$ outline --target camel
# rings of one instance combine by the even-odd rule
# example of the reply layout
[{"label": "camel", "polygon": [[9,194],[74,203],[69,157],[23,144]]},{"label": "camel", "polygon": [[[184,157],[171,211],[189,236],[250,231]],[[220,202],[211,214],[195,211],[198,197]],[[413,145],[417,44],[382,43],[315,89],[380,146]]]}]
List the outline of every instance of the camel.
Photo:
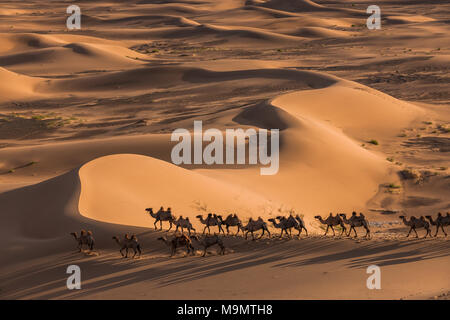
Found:
[{"label": "camel", "polygon": [[181,216],[177,219],[179,220],[175,220],[174,223],[176,225],[176,229],[175,232],[177,232],[179,227],[180,229],[181,227],[181,232],[184,233],[184,229],[185,227],[188,231],[190,237],[191,234],[191,230],[193,230],[195,232],[196,232],[195,227],[194,229],[192,225],[190,222],[189,217],[186,217],[185,219]]},{"label": "camel", "polygon": [[77,232],[74,232],[70,233],[76,240],[78,244],[78,247],[80,253],[82,250],[83,245],[85,245],[90,249],[88,250],[93,251],[95,242],[92,232],[90,231],[81,230],[80,235],[78,238]]},{"label": "camel", "polygon": [[200,239],[195,235],[191,237],[191,238],[197,241],[200,245],[204,247],[204,252],[202,256],[205,257],[207,248],[217,244],[220,248],[220,252],[223,256],[225,253],[225,248],[222,241],[219,236],[215,235],[211,236],[206,236],[202,239]]},{"label": "camel", "polygon": [[298,237],[301,233],[303,229],[305,230],[306,234],[306,236],[308,236],[308,232],[306,228],[305,224],[302,218],[297,214],[295,218],[297,220],[298,224],[295,228],[299,231]]},{"label": "camel", "polygon": [[154,225],[156,231],[157,229],[156,225],[159,220],[160,224],[160,230],[162,230],[162,222],[164,221],[168,221],[170,225],[168,231],[170,231],[172,227],[172,225],[175,219],[174,218],[171,212],[171,210],[169,207],[166,212],[165,210],[164,212],[163,207],[161,207],[156,214],[154,213],[152,208],[148,208],[144,209],[149,213],[149,215],[155,219]]},{"label": "camel", "polygon": [[166,237],[159,237],[157,240],[163,241],[170,249],[171,251],[171,258],[176,252],[177,247],[181,247],[185,246],[187,250],[187,254],[192,253],[193,256],[195,254],[195,250],[192,244],[192,243],[191,239],[187,236],[183,234],[179,235],[176,235],[173,239],[169,241]]},{"label": "camel", "polygon": [[344,223],[350,225],[350,228],[348,233],[347,236],[350,236],[352,230],[353,230],[355,234],[355,238],[357,238],[356,226],[357,227],[364,227],[366,231],[366,236],[365,234],[366,239],[371,237],[370,230],[368,225],[368,221],[366,220],[364,215],[360,212],[360,216],[357,216],[356,212],[352,212],[352,217],[348,220],[345,213],[338,214],[341,216]]},{"label": "camel", "polygon": [[430,221],[430,222],[432,225],[436,225],[436,231],[434,236],[437,237],[438,232],[440,227],[445,235],[446,237],[447,235],[447,234],[444,228],[444,226],[446,226],[450,225],[450,215],[448,212],[446,216],[444,216],[440,213],[442,212],[439,212],[437,217],[436,220],[432,220],[434,219],[430,216],[429,215],[425,217]]},{"label": "camel", "polygon": [[245,235],[245,239],[249,238],[248,237],[248,235],[249,231],[252,235],[253,240],[255,240],[254,233],[254,232],[259,230],[262,229],[263,231],[261,235],[258,239],[262,238],[262,237],[266,231],[269,235],[270,238],[270,233],[267,226],[267,223],[263,221],[263,220],[260,216],[256,221],[251,218],[250,217],[249,221],[246,226],[241,227],[244,233],[244,231],[246,231]]},{"label": "camel", "polygon": [[407,235],[408,238],[412,230],[413,231],[414,231],[416,235],[416,239],[418,236],[416,229],[418,228],[422,228],[426,229],[427,232],[424,238],[426,238],[429,234],[431,237],[431,232],[429,224],[422,215],[419,220],[416,217],[412,216],[411,217],[409,221],[407,221],[405,216],[399,216],[400,220],[401,218],[405,225],[410,227],[410,229]]},{"label": "camel", "polygon": [[[128,251],[129,249],[133,249],[134,253],[135,254],[131,257],[134,258],[138,252],[140,257],[142,252],[141,247],[136,236],[132,234],[131,239],[128,234],[125,234],[124,239],[121,240],[120,241],[118,237],[114,236],[113,235],[112,239],[115,240],[120,247],[120,252],[122,256],[122,257],[127,258],[128,256]],[[126,250],[126,254],[124,255],[122,250]]]},{"label": "camel", "polygon": [[222,216],[219,215],[217,216],[221,222],[221,225],[225,225],[226,226],[227,234],[229,234],[229,227],[237,226],[237,231],[235,235],[236,237],[242,229],[242,223],[241,221],[236,214],[229,214],[225,220],[222,219]]},{"label": "camel", "polygon": [[322,224],[326,224],[327,226],[327,228],[324,235],[326,236],[329,229],[330,228],[331,228],[333,232],[333,236],[335,236],[335,231],[333,227],[334,226],[340,225],[342,229],[340,236],[342,236],[343,233],[346,232],[346,228],[340,216],[339,215],[333,216],[331,212],[329,216],[326,220],[323,220],[321,216],[318,215],[314,217],[319,220]]},{"label": "camel", "polygon": [[208,233],[211,234],[210,230],[210,226],[218,226],[219,232],[223,232],[225,235],[224,231],[221,226],[221,222],[219,218],[218,218],[216,214],[208,213],[206,220],[204,220],[202,215],[198,215],[196,216],[200,221],[201,223],[205,225],[205,227],[202,234],[204,235],[206,230],[207,229],[208,229]]},{"label": "camel", "polygon": [[[272,219],[268,219],[268,221],[273,222],[272,223],[276,229],[277,228],[281,229],[280,237],[281,239],[284,231],[290,238],[292,236],[291,231],[292,228],[298,225],[298,222],[291,215],[289,218],[281,217],[283,216],[279,216],[275,219],[271,218]],[[276,219],[280,220],[279,224],[278,222],[277,224]],[[289,233],[288,235],[288,231],[289,229]]]}]

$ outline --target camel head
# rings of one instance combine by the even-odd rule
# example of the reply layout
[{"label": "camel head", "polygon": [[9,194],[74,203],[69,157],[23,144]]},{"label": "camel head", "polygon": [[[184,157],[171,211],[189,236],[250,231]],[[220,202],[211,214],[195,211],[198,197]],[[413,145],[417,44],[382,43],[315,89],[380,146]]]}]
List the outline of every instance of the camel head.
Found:
[{"label": "camel head", "polygon": [[79,239],[78,238],[77,232],[72,232],[69,234],[75,237],[75,239]]},{"label": "camel head", "polygon": [[[340,213],[339,216],[343,217],[341,218],[346,218],[346,214],[345,213]],[[353,216],[357,214],[354,212],[353,213],[355,214],[352,214]]]},{"label": "camel head", "polygon": [[151,208],[146,208],[145,211],[147,211],[149,213],[153,213],[153,209]]},{"label": "camel head", "polygon": [[86,235],[86,232],[83,228],[80,233],[81,237],[82,236]]},{"label": "camel head", "polygon": [[118,237],[117,236],[113,236],[112,239],[118,241],[119,241]]},{"label": "camel head", "polygon": [[196,218],[201,219],[204,217],[201,215],[197,215]]},{"label": "camel head", "polygon": [[407,218],[403,215],[399,216],[400,219],[404,219]]},{"label": "camel head", "polygon": [[271,218],[267,220],[274,223],[276,223],[276,220],[272,218]]},{"label": "camel head", "polygon": [[317,215],[313,218],[320,220],[322,219],[322,217],[318,215]]},{"label": "camel head", "polygon": [[[426,218],[430,220],[433,218],[429,215],[425,216]],[[438,215],[439,217],[439,214]]]}]

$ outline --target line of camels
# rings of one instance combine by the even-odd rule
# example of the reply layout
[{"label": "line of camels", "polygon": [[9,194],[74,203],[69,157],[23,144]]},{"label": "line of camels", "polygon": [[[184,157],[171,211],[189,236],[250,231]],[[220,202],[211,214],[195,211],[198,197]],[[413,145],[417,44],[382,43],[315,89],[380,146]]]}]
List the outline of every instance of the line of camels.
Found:
[{"label": "line of camels", "polygon": [[[254,232],[262,230],[259,240],[266,233],[271,237],[267,222],[260,217],[256,220],[250,218],[247,224],[243,224],[236,214],[229,214],[225,219],[220,215],[209,213],[205,220],[201,214],[196,216],[204,227],[201,237],[190,232],[197,233],[188,217],[181,216],[177,219],[172,213],[170,207],[165,211],[162,206],[155,214],[152,208],[145,209],[148,214],[155,219],[154,225],[156,231],[158,221],[162,230],[162,222],[169,222],[168,233],[175,224],[175,234],[171,240],[164,236],[157,238],[169,247],[171,257],[176,253],[177,248],[185,247],[188,254],[195,254],[193,240],[203,248],[203,256],[206,256],[207,248],[216,245],[220,248],[219,254],[225,254],[225,247],[220,237],[221,233],[229,235],[231,227],[237,227],[236,236],[241,232],[248,240],[248,234],[252,234],[252,239],[256,240]],[[328,234],[330,228],[333,232],[333,236],[337,235],[334,228],[339,226],[341,230],[340,236],[345,234],[348,238],[353,230],[355,238],[359,237],[355,228],[362,227],[366,230],[365,238],[371,239],[369,223],[363,213],[353,212],[349,219],[344,212],[333,216],[332,212],[325,220],[319,215],[313,217],[326,227],[324,237]],[[404,215],[398,216],[406,226],[410,227],[407,237],[414,231],[418,239],[417,229],[425,229],[427,234],[423,237],[431,236],[431,225],[436,227],[435,238],[440,230],[447,236],[444,228],[450,224],[450,213],[443,215],[439,212],[435,220],[429,215],[418,218],[412,215],[408,221]],[[291,213],[290,217],[279,216],[267,220],[277,229],[281,229],[280,238],[285,234],[290,238],[292,237],[292,229],[297,229],[299,238],[303,230],[308,234],[304,221],[298,214],[294,217]],[[121,240],[118,236],[111,237],[119,246],[122,257],[127,258],[129,249],[133,251],[133,257],[142,255],[142,248],[136,236],[125,234]],[[79,253],[85,245],[90,251],[94,250],[95,241],[91,231],[81,230],[80,236],[75,232],[70,233],[77,241]],[[219,234],[211,235],[210,227],[218,227]],[[347,234],[346,224],[350,227]],[[184,232],[185,228],[188,232],[187,236]],[[204,235],[207,229],[209,234]],[[181,234],[177,231],[181,228]]]}]

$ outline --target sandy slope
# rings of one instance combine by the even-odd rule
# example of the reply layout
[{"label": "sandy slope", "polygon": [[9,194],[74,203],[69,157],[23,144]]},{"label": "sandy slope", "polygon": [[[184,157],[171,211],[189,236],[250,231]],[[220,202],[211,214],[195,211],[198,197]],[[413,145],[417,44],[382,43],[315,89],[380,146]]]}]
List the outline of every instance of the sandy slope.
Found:
[{"label": "sandy slope", "polygon": [[[426,240],[404,239],[405,228],[399,223],[398,214],[423,215],[450,209],[448,176],[449,128],[450,124],[448,78],[449,63],[448,6],[412,0],[401,9],[394,1],[382,1],[383,30],[369,31],[365,27],[367,1],[272,0],[180,1],[132,1],[111,4],[101,1],[82,2],[82,31],[65,31],[65,8],[63,4],[32,2],[25,6],[9,3],[0,5],[0,241],[0,298],[12,299],[49,298],[196,298],[232,299],[373,298],[390,299],[431,297],[450,290],[448,238],[440,237]],[[235,211],[244,221],[261,216],[266,219],[294,210],[303,216],[311,236],[297,241],[266,238],[254,242],[232,237],[224,237],[228,255],[219,258],[213,249],[208,258],[192,257],[168,259],[168,249],[156,239],[165,232],[153,231],[153,220],[144,211],[146,207],[171,207],[175,215],[189,217],[197,230],[203,230],[195,215],[211,212],[226,215]],[[193,120],[203,120],[204,128],[280,129],[280,167],[277,175],[261,176],[259,165],[215,166],[177,166],[171,163],[171,132],[178,128],[193,129]],[[373,241],[320,237],[323,231],[313,215],[353,211],[364,212],[373,225]],[[121,260],[111,236],[137,233],[146,254],[139,260]],[[97,253],[75,253],[75,243],[68,233],[84,228],[93,231],[97,242]],[[65,267],[76,263],[83,269],[83,291],[69,292],[65,287]],[[370,291],[365,287],[366,269],[371,263],[382,267],[382,291]],[[406,168],[417,175],[406,181],[398,173]]]}]

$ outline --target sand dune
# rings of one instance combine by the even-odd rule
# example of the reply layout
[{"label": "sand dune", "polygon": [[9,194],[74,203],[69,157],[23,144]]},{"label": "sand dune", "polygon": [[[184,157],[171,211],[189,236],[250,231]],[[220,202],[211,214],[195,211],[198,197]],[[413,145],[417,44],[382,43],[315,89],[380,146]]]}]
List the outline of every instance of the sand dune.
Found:
[{"label": "sand dune", "polygon": [[35,96],[35,88],[41,79],[34,78],[18,74],[8,70],[0,67],[0,102],[10,101],[14,99],[25,99],[30,97]]}]

